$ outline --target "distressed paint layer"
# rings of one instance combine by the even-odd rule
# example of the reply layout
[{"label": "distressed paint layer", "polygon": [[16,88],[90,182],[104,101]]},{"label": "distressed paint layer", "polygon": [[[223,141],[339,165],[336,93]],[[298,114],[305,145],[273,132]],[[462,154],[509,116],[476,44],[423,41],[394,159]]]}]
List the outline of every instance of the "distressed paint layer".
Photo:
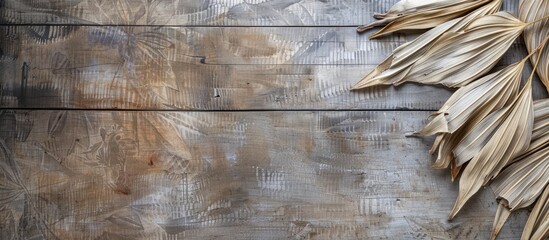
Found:
[{"label": "distressed paint layer", "polygon": [[[0,74],[0,106],[9,107],[34,108],[164,109],[223,110],[270,109],[390,109],[435,110],[449,97],[450,91],[439,88],[409,84],[399,87],[379,87],[350,92],[351,87],[396,47],[406,40],[397,36],[379,41],[371,41],[356,34],[353,28],[299,27],[289,29],[280,27],[233,28],[203,27],[192,28],[172,27],[155,28],[151,27],[49,26],[0,26],[1,39]],[[499,66],[519,61],[526,52],[522,44],[515,44]],[[535,87],[536,98],[548,96],[543,88]]]},{"label": "distressed paint layer", "polygon": [[[198,25],[221,26],[357,26],[373,21],[373,13],[386,12],[397,0],[380,1],[376,0],[215,0],[196,1],[180,0],[156,0],[152,1],[130,0],[115,0],[111,1],[93,0],[74,0],[56,1],[34,0],[4,0],[0,13],[0,17],[3,21],[14,24],[42,24],[47,23],[80,25],[84,24],[113,25]],[[514,0],[505,0],[504,10],[515,13],[518,8],[518,2]]]},{"label": "distressed paint layer", "polygon": [[[420,112],[290,112],[210,113],[95,111],[1,111],[2,189],[1,227],[4,236],[37,237],[68,239],[126,238],[130,239],[163,239],[244,238],[251,239],[312,238],[316,239],[365,238],[485,238],[489,235],[496,203],[494,195],[489,191],[477,196],[460,216],[450,223],[445,220],[456,194],[456,186],[451,183],[447,173],[430,169],[431,161],[427,153],[431,141],[403,137],[404,133],[419,128],[428,114]],[[525,220],[525,214],[514,215],[501,236],[518,237]]]}]

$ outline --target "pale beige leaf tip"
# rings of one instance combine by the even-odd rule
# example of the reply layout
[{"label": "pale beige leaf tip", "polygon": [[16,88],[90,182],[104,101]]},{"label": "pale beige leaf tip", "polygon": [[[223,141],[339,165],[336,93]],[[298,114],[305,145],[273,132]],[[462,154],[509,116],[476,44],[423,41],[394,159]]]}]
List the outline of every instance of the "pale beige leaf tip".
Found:
[{"label": "pale beige leaf tip", "polygon": [[498,12],[498,13],[478,18],[468,25],[464,31],[458,32],[447,33],[440,37],[434,45],[416,62],[413,65],[405,77],[395,82],[394,85],[399,85],[405,82],[414,82],[424,84],[430,84],[441,85],[452,88],[464,86],[488,73],[492,68],[496,64],[522,32],[526,24],[505,12]]},{"label": "pale beige leaf tip", "polygon": [[383,13],[374,13],[373,17],[380,20],[364,25],[360,26],[357,29],[358,32],[363,32],[374,27],[379,26],[384,26],[390,23],[399,17],[419,11],[432,8],[452,2],[454,0],[401,0],[393,5],[387,12]]},{"label": "pale beige leaf tip", "polygon": [[501,0],[494,0],[461,18],[458,18],[441,24],[419,36],[415,39],[400,46],[396,49],[381,63],[372,71],[357,83],[353,88],[353,90],[380,85],[390,85],[404,77],[407,73],[412,65],[425,54],[442,35],[449,32],[457,32],[461,31],[468,25],[477,18],[498,12],[501,6]]},{"label": "pale beige leaf tip", "polygon": [[483,186],[499,174],[500,171],[514,158],[528,149],[531,139],[533,124],[533,103],[532,96],[531,81],[528,81],[517,98],[506,112],[504,121],[500,124],[495,132],[488,142],[484,145],[480,151],[469,163],[463,172],[459,182],[459,192],[454,206],[449,216],[451,220],[471,197]]},{"label": "pale beige leaf tip", "polygon": [[[543,18],[549,16],[549,1],[545,0],[522,0],[520,1],[518,17],[525,22],[532,22]],[[549,18],[528,26],[525,30],[523,35],[525,44],[530,53],[544,41],[544,38],[549,35]],[[541,55],[541,61],[536,71],[540,79],[549,93],[549,48],[546,48]],[[536,62],[538,58],[536,55],[531,58],[532,63]]]},{"label": "pale beige leaf tip", "polygon": [[526,240],[529,239],[541,240],[549,238],[549,185],[548,185],[538,200],[531,212],[523,231],[521,238]]},{"label": "pale beige leaf tip", "polygon": [[[419,7],[413,9],[395,17],[393,16],[380,20],[384,23],[374,24],[372,25],[377,25],[386,24],[386,26],[369,37],[371,39],[397,32],[402,31],[427,29],[435,27],[450,20],[461,17],[484,5],[494,1],[501,1],[499,0],[479,0],[475,1],[471,0],[462,0],[458,1],[443,1],[433,4],[429,4]],[[390,19],[390,23],[387,23],[386,19]]]},{"label": "pale beige leaf tip", "polygon": [[498,205],[494,221],[490,238],[490,240],[495,240],[499,234],[503,226],[512,212],[509,209],[505,200],[501,200]]}]

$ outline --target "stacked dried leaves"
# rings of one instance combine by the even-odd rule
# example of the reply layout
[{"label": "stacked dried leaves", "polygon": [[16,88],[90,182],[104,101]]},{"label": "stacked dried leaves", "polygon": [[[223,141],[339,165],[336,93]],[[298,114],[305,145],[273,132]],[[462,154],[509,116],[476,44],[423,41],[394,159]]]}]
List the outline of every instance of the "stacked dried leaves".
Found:
[{"label": "stacked dried leaves", "polygon": [[[433,167],[440,169],[451,168],[452,180],[459,178],[459,192],[454,207],[448,216],[451,220],[483,186],[491,185],[498,198],[499,203],[493,227],[492,238],[496,238],[512,211],[535,205],[522,235],[522,239],[544,239],[549,237],[549,133],[549,99],[534,101],[532,95],[532,83],[535,73],[549,90],[549,0],[521,0],[519,18],[505,12],[500,12],[501,0],[402,0],[384,14],[375,14],[379,21],[358,28],[359,32],[375,26],[387,25],[371,38],[405,30],[431,29],[414,40],[399,47],[370,73],[354,86],[354,90],[380,85],[397,85],[407,82],[444,86],[458,89],[432,117],[429,123],[422,129],[409,135],[418,136],[437,136],[430,153],[438,153]],[[530,54],[520,61],[497,71],[492,69],[522,33]],[[534,64],[534,70],[525,84],[521,86],[523,71],[528,59]]]}]

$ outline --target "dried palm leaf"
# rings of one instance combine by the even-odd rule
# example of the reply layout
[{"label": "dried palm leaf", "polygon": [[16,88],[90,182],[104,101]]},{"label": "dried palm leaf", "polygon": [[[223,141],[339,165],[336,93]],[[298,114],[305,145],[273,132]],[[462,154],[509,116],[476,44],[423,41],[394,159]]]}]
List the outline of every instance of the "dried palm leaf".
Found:
[{"label": "dried palm leaf", "polygon": [[373,17],[380,20],[364,25],[358,27],[357,30],[359,32],[363,32],[374,27],[379,26],[385,26],[390,23],[403,16],[431,9],[437,8],[456,3],[457,0],[401,0],[394,5],[385,13],[375,13]]},{"label": "dried palm leaf", "polygon": [[492,231],[490,238],[491,240],[495,240],[497,236],[501,230],[507,219],[510,215],[511,211],[509,210],[507,206],[507,201],[503,200],[499,202],[498,207],[496,213],[495,219],[493,224]]},{"label": "dried palm leaf", "polygon": [[513,162],[521,161],[530,158],[535,154],[540,151],[542,151],[549,146],[549,135],[547,134],[549,131],[549,99],[545,99],[547,100],[537,102],[534,106],[534,122],[532,134],[532,138],[531,143],[527,151],[520,156],[514,159]]},{"label": "dried palm leaf", "polygon": [[422,136],[431,135],[438,133],[452,133],[461,128],[464,124],[475,125],[492,112],[502,108],[515,98],[520,86],[521,77],[525,63],[528,58],[524,58],[523,60],[515,64],[509,66],[501,70],[486,76],[456,91],[437,112],[433,114],[437,116],[420,131],[415,133]]},{"label": "dried palm leaf", "polygon": [[[466,162],[475,156],[482,148],[497,128],[505,118],[505,113],[509,111],[510,105],[505,108],[495,111],[479,122],[467,124],[462,128],[451,134],[447,133],[442,134],[438,136],[443,136],[440,145],[438,148],[438,156],[433,168],[438,169],[446,169],[451,163],[455,164],[453,175],[454,179],[460,171],[456,169],[461,167]],[[433,145],[433,149],[437,149],[437,146]]]},{"label": "dried palm leaf", "polygon": [[[464,130],[457,131],[457,132],[453,134],[447,133],[442,133],[437,135],[436,139],[431,148],[429,152],[430,154],[434,154],[438,150],[438,155],[436,160],[432,167],[436,169],[444,169],[449,167],[452,162],[455,162],[455,158],[452,152],[456,146],[463,137],[463,132],[465,132],[465,128]],[[406,136],[417,136],[417,134],[413,133]],[[454,169],[459,166],[455,165]]]},{"label": "dried palm leaf", "polygon": [[444,1],[437,3],[424,5],[414,10],[410,10],[402,15],[394,17],[389,17],[373,23],[361,26],[357,28],[357,32],[363,32],[375,26],[388,25],[369,37],[373,38],[404,30],[416,30],[427,29],[435,27],[450,20],[463,16],[476,9],[493,0],[457,0],[455,1]]},{"label": "dried palm leaf", "polygon": [[534,103],[535,118],[539,120],[549,118],[549,98],[544,99],[536,100]]},{"label": "dried palm leaf", "polygon": [[[433,114],[437,116],[421,131],[411,134],[421,136],[439,134],[431,152],[432,153],[438,148],[438,157],[432,168],[440,169],[447,168],[451,162],[453,167],[452,175],[454,179],[456,177],[462,164],[458,164],[454,156],[453,152],[462,139],[474,132],[478,132],[484,128],[476,126],[484,120],[482,127],[489,123],[493,123],[494,117],[484,118],[492,112],[498,110],[507,105],[515,99],[518,92],[521,77],[524,65],[528,58],[524,58],[522,61],[487,76],[471,84],[456,91],[437,113]],[[500,122],[496,122],[495,127]]]},{"label": "dried palm leaf", "polygon": [[499,174],[500,171],[513,159],[528,149],[531,138],[534,118],[533,109],[532,91],[531,87],[532,83],[531,77],[517,98],[510,107],[504,114],[505,118],[483,148],[480,151],[470,162],[463,172],[460,180],[458,197],[454,206],[449,216],[451,220],[468,200],[485,184]]},{"label": "dried palm leaf", "polygon": [[[507,110],[500,110],[491,114],[472,129],[461,141],[455,148],[453,152],[458,166],[462,165],[474,157],[482,148],[493,134],[497,127],[503,119],[503,114]],[[543,146],[543,140],[537,141],[539,139],[545,136],[549,129],[549,119],[546,114],[549,108],[541,105],[549,105],[547,100],[534,105],[534,123],[530,148],[525,154],[531,151],[536,151]]]},{"label": "dried palm leaf", "polygon": [[419,11],[423,9],[429,9],[443,5],[451,3],[456,2],[456,0],[401,0],[392,6],[387,12],[382,14],[378,13],[374,14],[374,18],[378,19],[382,19],[396,17],[404,15],[415,11]]},{"label": "dried palm leaf", "polygon": [[492,113],[480,122],[472,127],[459,142],[455,147],[453,151],[456,160],[456,164],[460,166],[472,159],[487,143],[493,135],[505,118],[506,117],[510,107],[506,107],[506,108],[498,110]]},{"label": "dried palm leaf", "polygon": [[[523,67],[528,57],[526,57],[520,62],[507,68],[492,74],[506,77],[506,81],[498,81],[503,79],[492,78],[493,83],[487,80],[493,75],[487,76],[457,91],[436,114],[438,118],[446,118],[449,109],[461,100],[464,105],[475,103],[475,99],[485,97],[483,91],[474,91],[480,89],[487,89],[487,91],[494,93],[489,96],[486,101],[493,101],[498,102],[494,99],[499,99],[500,106],[493,108],[494,102],[487,104],[486,108],[497,110],[484,117],[490,111],[479,111],[467,119],[461,128],[454,128],[458,129],[452,133],[439,133],[430,152],[432,154],[438,149],[438,154],[437,159],[432,167],[436,169],[443,169],[452,166],[451,170],[452,182],[456,179],[464,163],[474,157],[483,147],[503,120],[508,109],[498,109],[509,103],[511,99],[515,98],[518,88]],[[535,105],[535,118],[537,122],[538,116],[546,116],[541,113],[549,112],[546,108],[549,104],[549,100],[537,101]],[[482,109],[474,104],[467,107],[462,107],[462,109],[468,108],[462,112],[453,111],[459,116],[474,109]],[[509,95],[502,102],[501,93],[505,96]],[[425,132],[411,134],[420,135],[425,134]],[[514,72],[514,76],[509,75],[510,72]]]},{"label": "dried palm leaf", "polygon": [[[519,8],[519,17],[522,21],[529,22],[535,21],[549,15],[549,1],[545,0],[521,0]],[[549,34],[549,19],[545,19],[529,26],[524,31],[524,37],[525,43],[529,51],[532,51],[543,42],[545,37]],[[546,88],[549,93],[549,48],[546,48],[544,52],[541,55],[541,61],[536,71],[537,71],[539,77],[546,87]],[[533,56],[532,61],[533,62],[537,61],[537,56]]]},{"label": "dried palm leaf", "polygon": [[[532,89],[531,89],[534,72],[539,65],[540,59],[538,58],[533,71],[526,84],[513,104],[493,114],[502,114],[504,118],[488,141],[471,161],[464,171],[460,180],[458,197],[454,206],[449,216],[451,220],[471,197],[484,185],[497,176],[504,167],[513,162],[513,159],[531,149],[530,142],[532,139],[532,131],[539,131],[544,128],[543,124],[539,127],[539,121],[545,119],[545,113],[546,101],[536,102],[536,108],[537,114],[534,114],[534,104],[532,98]],[[527,157],[530,159],[544,159],[541,161],[546,161],[547,157],[545,151],[535,151],[535,153]],[[493,229],[496,236],[503,224],[499,224],[501,221],[506,222],[499,214]],[[545,44],[541,44],[534,52],[543,52]],[[541,141],[546,142],[543,138],[547,135],[543,131]],[[538,125],[533,124],[535,120],[538,120]],[[534,168],[538,169],[539,165]],[[537,141],[540,139],[533,139]]]},{"label": "dried palm leaf", "polygon": [[462,31],[464,27],[471,23],[475,19],[481,16],[489,15],[498,12],[501,6],[501,0],[494,0],[489,3],[461,18],[455,19],[442,24],[426,32],[414,40],[399,47],[370,73],[354,86],[353,90],[364,88],[377,85],[390,85],[394,82],[400,80],[414,63],[435,43],[437,39],[445,33]]},{"label": "dried palm leaf", "polygon": [[448,87],[462,87],[484,75],[495,65],[528,24],[517,19],[510,14],[505,12],[499,12],[495,14],[481,17],[476,19],[461,32],[453,33],[447,33],[440,37],[437,41],[410,69],[406,76],[393,84],[397,85],[407,82],[415,82],[425,84],[441,84]]},{"label": "dried palm leaf", "polygon": [[[462,164],[454,154],[455,150],[467,136],[473,132],[478,133],[484,133],[480,131],[487,126],[492,126],[489,131],[490,135],[484,136],[483,140],[489,137],[496,127],[500,124],[503,119],[503,113],[509,110],[508,108],[499,110],[491,114],[477,125],[469,124],[452,134],[448,133],[441,133],[436,138],[441,140],[435,142],[430,152],[432,155],[438,148],[438,153],[436,161],[432,166],[435,169],[443,169],[447,168],[452,164],[453,165],[452,175],[454,179],[459,173],[458,169],[461,168]],[[477,151],[473,153],[478,153],[487,141],[479,141],[482,143],[478,143],[478,147],[475,145]],[[474,158],[474,154],[468,159]]]},{"label": "dried palm leaf", "polygon": [[529,239],[534,240],[540,240],[545,239],[549,237],[549,184],[543,193],[537,201],[537,202],[530,214],[530,215],[524,229],[521,239],[525,240]]},{"label": "dried palm leaf", "polygon": [[523,154],[515,159],[513,164],[506,168],[496,179],[492,184],[494,191],[498,197],[503,199],[507,202],[507,206],[511,211],[530,206],[542,192],[549,182],[549,145],[549,135],[547,135],[549,114],[545,115],[549,109],[549,100],[542,102],[537,102],[534,107],[535,113],[532,141],[527,151]]},{"label": "dried palm leaf", "polygon": [[441,134],[436,138],[441,137],[440,143],[437,147],[437,143],[433,144],[431,154],[438,146],[438,154],[437,158],[435,162],[432,166],[432,168],[437,169],[443,169],[447,168],[454,159],[452,152],[452,150],[455,146],[455,142],[459,142],[460,134]]},{"label": "dried palm leaf", "polygon": [[458,166],[454,158],[451,162],[451,181],[454,182],[457,178],[460,172],[461,172],[462,166]]},{"label": "dried palm leaf", "polygon": [[534,203],[538,196],[541,194],[545,187],[549,182],[549,160],[549,147],[546,147],[531,153],[522,158],[523,160],[516,162],[508,167],[496,178],[492,184],[494,191],[498,197],[504,199],[508,202],[508,206],[510,210],[514,210],[527,207]]},{"label": "dried palm leaf", "polygon": [[[453,183],[459,174],[462,166],[458,166],[454,155],[452,151],[463,136],[463,133],[458,132],[454,134],[440,134],[439,137],[442,137],[441,143],[438,149],[438,154],[437,158],[435,162],[432,166],[432,168],[437,169],[444,169],[450,166],[451,180]],[[433,145],[434,149],[438,146]]]},{"label": "dried palm leaf", "polygon": [[[457,165],[459,167],[474,157],[488,141],[504,118],[506,110],[499,110],[491,113],[479,122],[467,122],[468,128],[464,131],[460,131],[464,135],[461,139],[459,143],[453,146],[455,148],[453,151]],[[536,115],[545,116],[545,112],[549,111],[547,107],[549,101],[545,100],[546,101],[538,101],[535,105],[536,110],[534,111]],[[521,61],[519,64],[524,64],[526,59],[534,55],[538,51],[542,51],[544,47],[543,43],[533,52]],[[535,121],[539,121],[538,117],[534,117]],[[479,80],[469,86],[476,84]],[[481,119],[476,117],[475,117],[472,119]],[[549,41],[548,37],[545,41]],[[463,89],[468,88],[468,86],[463,88]],[[538,134],[535,131],[534,134]]]}]

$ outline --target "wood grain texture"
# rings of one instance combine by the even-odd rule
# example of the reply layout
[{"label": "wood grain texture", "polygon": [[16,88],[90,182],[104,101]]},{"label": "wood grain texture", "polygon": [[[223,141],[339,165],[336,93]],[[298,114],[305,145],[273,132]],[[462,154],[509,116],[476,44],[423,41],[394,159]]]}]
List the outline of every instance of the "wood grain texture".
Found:
[{"label": "wood grain texture", "polygon": [[[448,222],[446,218],[457,192],[457,186],[451,183],[447,173],[430,169],[431,157],[426,153],[432,141],[403,137],[404,133],[421,128],[428,114],[423,112],[230,112],[211,113],[95,111],[19,111],[1,111],[0,118],[1,165],[0,212],[2,239],[6,237],[61,239],[295,239],[488,239],[496,206],[495,197],[489,189],[476,196],[455,220]],[[510,219],[501,235],[501,239],[514,239],[520,236],[526,213],[520,212]]]},{"label": "wood grain texture", "polygon": [[[41,0],[0,0],[0,239],[399,239],[488,239],[496,208],[495,195],[489,190],[484,190],[469,203],[467,209],[451,222],[445,220],[457,194],[457,185],[451,183],[447,172],[430,169],[432,158],[426,153],[433,139],[404,138],[404,133],[420,129],[426,122],[429,111],[393,111],[398,110],[436,110],[450,95],[450,90],[407,84],[398,88],[386,87],[350,92],[350,88],[395,48],[416,35],[399,34],[373,41],[355,33],[355,26],[372,21],[372,12],[385,12],[396,0]],[[499,239],[517,239],[528,216],[522,211],[510,217]],[[522,43],[517,42],[496,68],[515,62],[527,53]],[[504,0],[504,9],[516,13],[518,0]],[[536,82],[535,98],[548,96]],[[66,110],[30,110],[50,108]]]},{"label": "wood grain texture", "polygon": [[[55,0],[4,0],[0,13],[0,18],[3,22],[13,24],[60,24],[83,25],[149,25],[162,26],[166,25],[201,26],[357,26],[373,21],[372,15],[377,12],[385,12],[398,0],[248,0],[209,0],[199,1],[177,0],[155,0],[151,1],[135,0],[67,0],[63,1]],[[518,2],[514,0],[506,0],[503,10],[515,13],[518,8]]]},{"label": "wood grain texture", "polygon": [[[409,40],[412,36],[398,35],[381,40],[370,41],[364,36],[357,35],[352,27],[297,27],[293,28],[271,27],[237,28],[199,27],[192,28],[172,27],[40,26],[0,26],[1,39],[0,46],[0,106],[7,107],[35,108],[156,109],[212,110],[283,109],[390,109],[434,110],[439,108],[450,95],[450,91],[441,88],[408,84],[398,88],[380,87],[351,92],[351,87],[401,44]],[[527,54],[523,44],[517,42],[503,58],[499,67],[516,62]],[[543,88],[535,87],[534,95],[538,98],[548,96]]]}]

